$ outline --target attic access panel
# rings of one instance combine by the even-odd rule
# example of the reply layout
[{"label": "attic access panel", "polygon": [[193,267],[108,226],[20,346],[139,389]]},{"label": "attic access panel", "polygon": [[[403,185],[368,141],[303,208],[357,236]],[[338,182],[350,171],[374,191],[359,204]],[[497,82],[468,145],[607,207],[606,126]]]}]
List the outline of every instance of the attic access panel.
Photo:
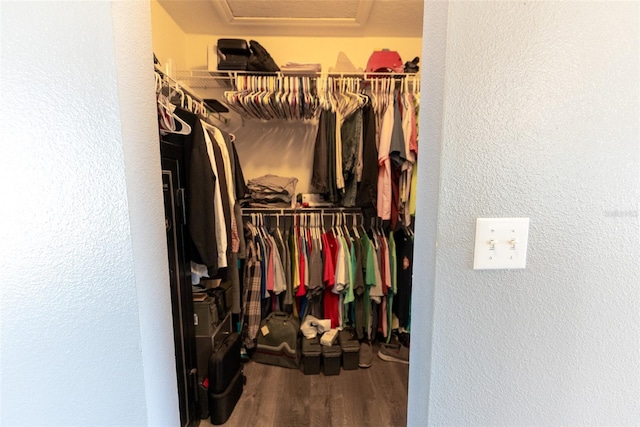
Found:
[{"label": "attic access panel", "polygon": [[234,17],[239,18],[284,18],[307,19],[334,19],[338,18],[347,19],[355,19],[362,2],[358,0],[275,0],[267,2],[259,0],[225,0]]},{"label": "attic access panel", "polygon": [[226,24],[279,25],[331,25],[336,24],[360,27],[367,23],[372,5],[374,0],[237,0],[219,0],[212,3]]}]

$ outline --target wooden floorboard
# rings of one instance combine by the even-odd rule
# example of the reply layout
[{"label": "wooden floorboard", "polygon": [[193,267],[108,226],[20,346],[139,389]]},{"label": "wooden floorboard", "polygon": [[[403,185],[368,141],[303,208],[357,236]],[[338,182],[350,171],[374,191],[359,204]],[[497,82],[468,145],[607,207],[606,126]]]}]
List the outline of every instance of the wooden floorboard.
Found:
[{"label": "wooden floorboard", "polygon": [[[380,427],[384,426],[395,427],[406,426],[408,375],[408,365],[384,361],[374,356],[373,364],[369,369],[347,370],[341,369],[340,374],[336,376],[325,376],[322,372],[318,375],[305,375],[301,370],[289,369],[249,362],[244,365],[244,371],[247,381],[242,395],[231,416],[224,426],[235,427],[292,427],[309,426],[316,427],[371,426]],[[200,427],[211,427],[210,419],[200,421]]]}]

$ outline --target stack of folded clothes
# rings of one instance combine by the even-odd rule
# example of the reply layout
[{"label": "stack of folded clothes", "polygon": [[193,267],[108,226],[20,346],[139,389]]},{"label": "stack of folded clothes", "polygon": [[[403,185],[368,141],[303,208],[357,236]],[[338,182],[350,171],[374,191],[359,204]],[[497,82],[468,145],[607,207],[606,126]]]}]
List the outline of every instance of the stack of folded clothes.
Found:
[{"label": "stack of folded clothes", "polygon": [[281,72],[284,74],[311,74],[320,73],[322,69],[321,64],[317,63],[302,63],[288,62],[285,64],[280,66]]},{"label": "stack of folded clothes", "polygon": [[295,201],[295,189],[298,179],[294,177],[282,177],[274,175],[265,175],[258,178],[250,179],[247,184],[249,191],[248,197],[242,201],[242,205],[245,206],[260,208],[286,208],[291,207]]}]

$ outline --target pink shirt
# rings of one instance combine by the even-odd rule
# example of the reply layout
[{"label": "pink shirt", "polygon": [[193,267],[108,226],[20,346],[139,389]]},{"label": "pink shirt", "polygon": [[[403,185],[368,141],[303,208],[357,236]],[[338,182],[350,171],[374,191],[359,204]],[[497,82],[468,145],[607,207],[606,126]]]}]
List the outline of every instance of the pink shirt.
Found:
[{"label": "pink shirt", "polygon": [[389,155],[394,121],[394,109],[393,96],[389,95],[389,104],[386,109],[382,121],[380,133],[380,141],[378,151],[378,168],[377,195],[377,210],[378,216],[384,220],[391,220],[391,214],[392,193],[391,180],[391,167]]}]

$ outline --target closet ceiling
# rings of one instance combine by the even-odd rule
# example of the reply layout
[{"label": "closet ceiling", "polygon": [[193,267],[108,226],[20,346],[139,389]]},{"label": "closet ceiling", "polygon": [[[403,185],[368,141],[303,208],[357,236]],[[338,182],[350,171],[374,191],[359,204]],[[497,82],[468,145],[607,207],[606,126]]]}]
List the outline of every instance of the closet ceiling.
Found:
[{"label": "closet ceiling", "polygon": [[185,33],[193,34],[208,34],[220,36],[339,36],[422,37],[423,0],[159,0],[159,2]]}]

